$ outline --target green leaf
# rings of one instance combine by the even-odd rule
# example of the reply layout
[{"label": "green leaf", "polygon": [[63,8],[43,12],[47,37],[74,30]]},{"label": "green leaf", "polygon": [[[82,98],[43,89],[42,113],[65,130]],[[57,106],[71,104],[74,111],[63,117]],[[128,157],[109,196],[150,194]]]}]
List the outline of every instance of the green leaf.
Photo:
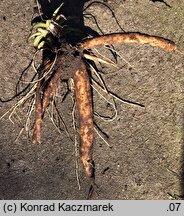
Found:
[{"label": "green leaf", "polygon": [[54,12],[52,16],[52,20],[54,20],[56,17],[60,9],[63,5],[65,3],[61,3],[61,4]]},{"label": "green leaf", "polygon": [[37,48],[39,44],[43,37],[43,35],[39,35],[41,36],[37,36],[34,41],[33,46]]}]

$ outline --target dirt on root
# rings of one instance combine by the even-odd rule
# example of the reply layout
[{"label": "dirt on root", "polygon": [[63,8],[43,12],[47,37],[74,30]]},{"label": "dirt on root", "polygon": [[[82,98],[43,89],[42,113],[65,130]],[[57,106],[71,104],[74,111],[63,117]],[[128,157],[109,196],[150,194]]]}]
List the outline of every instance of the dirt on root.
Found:
[{"label": "dirt on root", "polygon": [[[118,115],[113,122],[106,122],[99,118],[95,117],[95,122],[108,136],[108,142],[113,148],[109,148],[95,133],[94,158],[96,166],[96,182],[99,187],[99,195],[94,194],[93,199],[182,199],[184,194],[183,185],[184,170],[183,166],[184,114],[183,110],[184,104],[183,94],[184,88],[184,62],[183,55],[178,53],[168,53],[158,48],[136,45],[130,45],[114,46],[118,54],[118,67],[114,68],[106,65],[96,65],[100,70],[107,86],[110,90],[122,98],[139,103],[144,104],[145,108],[136,106],[116,100]],[[27,109],[31,104],[25,104],[12,116],[13,124],[6,115],[0,121],[0,199],[85,199],[88,191],[88,181],[79,160],[79,176],[81,187],[79,191],[76,176],[76,162],[74,142],[68,136],[63,126],[59,133],[52,123],[47,112],[44,119],[42,141],[41,145],[32,145],[32,136],[24,131],[17,140],[19,133],[25,124]],[[91,32],[105,33],[122,32],[139,32],[164,37],[173,41],[179,46],[181,51],[184,51],[183,22],[183,1],[166,0],[168,5],[147,0],[141,0],[133,1],[129,0],[101,1],[107,3],[114,13],[102,4],[94,3],[84,11],[84,17],[81,14],[84,1],[76,0],[71,9],[71,0],[65,0],[65,6],[66,16],[71,10],[80,19],[84,18],[85,24]],[[0,5],[0,20],[2,27],[0,42],[1,51],[0,66],[0,95],[2,99],[11,98],[15,93],[16,84],[22,71],[26,68],[33,56],[34,50],[27,41],[30,31],[33,9],[35,5],[35,1],[9,1],[1,0]],[[70,135],[74,137],[72,122],[72,98],[68,95],[62,104],[58,108],[68,128]],[[97,112],[106,116],[113,115],[112,107],[94,90],[93,95],[94,107]],[[8,103],[0,103],[0,115],[2,116],[17,101],[16,99]],[[66,84],[61,82],[58,98],[58,105],[66,91]],[[112,59],[111,53],[104,48],[100,48],[98,52]],[[26,81],[35,72],[30,68],[27,73]],[[85,8],[91,1],[86,1],[83,8]]]}]

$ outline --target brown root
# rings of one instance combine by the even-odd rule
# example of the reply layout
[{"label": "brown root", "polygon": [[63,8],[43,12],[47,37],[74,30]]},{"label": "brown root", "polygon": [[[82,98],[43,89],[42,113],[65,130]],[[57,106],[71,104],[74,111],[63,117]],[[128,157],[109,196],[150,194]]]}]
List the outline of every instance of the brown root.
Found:
[{"label": "brown root", "polygon": [[176,47],[175,43],[167,39],[161,38],[163,37],[152,36],[144,34],[138,33],[111,33],[113,34],[109,34],[100,36],[93,38],[87,39],[79,44],[79,47],[83,49],[91,49],[100,46],[109,45],[114,44],[114,45],[118,44],[122,44],[125,43],[125,44],[129,43],[146,44],[153,46],[159,47],[167,51],[179,51],[177,45]]},{"label": "brown root", "polygon": [[39,72],[38,77],[39,81],[37,82],[36,91],[35,108],[35,121],[33,133],[33,144],[37,144],[40,143],[41,139],[41,134],[42,118],[42,105],[41,92],[42,80],[40,80],[43,75],[45,71],[45,69],[47,66],[46,64],[45,67],[40,69]]},{"label": "brown root", "polygon": [[[56,60],[51,59],[38,70],[38,78],[36,92],[35,114],[35,122],[33,134],[33,143],[40,143],[41,139],[41,134],[42,120],[44,116],[44,113],[48,105],[50,100],[55,94],[57,90],[58,85],[58,81],[61,77],[62,74],[62,78],[62,79],[66,80],[72,77],[77,70],[81,65],[81,58],[79,54],[77,58],[73,53],[76,49],[71,49],[65,56],[63,55],[58,56]],[[55,71],[53,73],[52,70],[54,67]],[[61,69],[63,69],[62,73],[61,75]]]},{"label": "brown root", "polygon": [[[58,71],[57,69],[48,81],[47,81],[48,83],[45,89],[43,90],[41,85],[42,81],[41,83],[42,80],[37,83],[36,95],[35,114],[35,122],[33,134],[33,143],[36,144],[40,143],[41,141],[41,130],[43,117],[47,106],[48,106],[50,100],[55,94],[57,90],[58,85],[58,81],[61,76],[61,72],[58,68]],[[39,75],[43,75],[43,71],[42,73]],[[43,94],[43,96],[40,95]]]},{"label": "brown root", "polygon": [[36,95],[35,110],[35,121],[33,135],[33,144],[37,144],[40,143],[41,139],[41,134],[42,118],[42,107],[41,98],[40,87],[40,83],[37,83]]},{"label": "brown root", "polygon": [[42,113],[44,113],[46,109],[51,98],[52,97],[55,95],[58,87],[58,81],[61,76],[61,71],[59,70],[57,70],[53,75],[50,80],[50,82],[49,82],[47,87],[44,91],[42,101],[43,101],[42,104]]},{"label": "brown root", "polygon": [[74,76],[75,93],[77,110],[79,115],[80,145],[80,158],[82,162],[87,176],[93,179],[94,179],[94,163],[92,157],[92,151],[94,139],[94,130],[93,117],[92,102],[91,95],[90,82],[88,74],[86,68],[84,64],[82,64],[82,67],[78,70],[76,72]]}]

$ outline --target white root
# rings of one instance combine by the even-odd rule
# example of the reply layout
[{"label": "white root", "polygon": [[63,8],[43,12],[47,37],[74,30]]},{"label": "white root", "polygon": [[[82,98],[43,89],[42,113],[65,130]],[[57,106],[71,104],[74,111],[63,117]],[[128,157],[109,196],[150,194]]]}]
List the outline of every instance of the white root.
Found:
[{"label": "white root", "polygon": [[76,177],[79,190],[81,189],[80,181],[79,176],[79,165],[78,161],[79,155],[78,145],[79,147],[77,140],[77,132],[75,118],[75,113],[76,103],[74,98],[72,94],[73,106],[72,113],[73,125],[74,133],[75,133],[74,137],[74,141],[75,155],[75,161],[76,173]]},{"label": "white root", "polygon": [[116,63],[115,63],[109,59],[105,60],[94,55],[86,54],[84,54],[84,57],[89,60],[91,60],[95,62],[107,64],[112,66],[117,67]]},{"label": "white root", "polygon": [[105,117],[100,115],[96,112],[93,113],[98,117],[99,117],[105,121],[109,122],[114,121],[117,117],[117,109],[115,105],[115,103],[110,102],[107,98],[106,100],[106,96],[105,98],[93,85],[91,85],[92,87],[100,96],[101,97],[109,104],[112,105],[113,108],[115,113],[114,114],[112,117]]},{"label": "white root", "polygon": [[14,123],[11,118],[14,114],[17,108],[22,105],[25,101],[35,94],[35,92],[34,92],[36,88],[36,84],[33,85],[33,86],[27,94],[22,98],[13,106],[6,112],[0,117],[0,120],[4,117],[9,113],[10,113],[9,118],[10,121],[14,124]]},{"label": "white root", "polygon": [[94,129],[97,134],[103,141],[107,146],[111,148],[112,147],[103,137],[98,131],[96,128],[96,125]]}]

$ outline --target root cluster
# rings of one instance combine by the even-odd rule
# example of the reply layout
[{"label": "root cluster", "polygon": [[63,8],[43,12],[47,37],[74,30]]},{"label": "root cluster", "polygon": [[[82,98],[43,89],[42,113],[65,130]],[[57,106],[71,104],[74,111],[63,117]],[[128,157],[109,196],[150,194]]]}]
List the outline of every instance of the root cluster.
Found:
[{"label": "root cluster", "polygon": [[[176,45],[171,41],[163,38],[137,33],[118,33],[116,34],[111,34],[88,39],[85,40],[75,46],[64,46],[68,48],[63,51],[61,46],[57,52],[57,58],[50,58],[46,63],[45,59],[42,66],[37,71],[38,79],[36,83],[36,87],[34,89],[36,97],[35,100],[35,120],[33,132],[33,143],[36,144],[41,142],[41,137],[42,133],[41,130],[45,111],[53,97],[55,96],[60,82],[60,80],[65,80],[72,78],[74,82],[74,92],[79,122],[80,146],[80,156],[86,175],[90,178],[92,188],[95,184],[94,175],[95,173],[93,157],[92,150],[93,152],[94,136],[94,125],[93,114],[94,114],[92,101],[92,97],[90,83],[90,76],[86,68],[86,59],[89,59],[94,62],[98,61],[105,63],[109,63],[92,55],[86,54],[86,50],[95,48],[95,47],[107,45],[125,44],[129,43],[146,44],[162,48],[166,51],[179,51]],[[102,90],[112,96],[114,95],[106,90],[103,83],[101,85]],[[119,99],[117,95],[115,99]]]}]

